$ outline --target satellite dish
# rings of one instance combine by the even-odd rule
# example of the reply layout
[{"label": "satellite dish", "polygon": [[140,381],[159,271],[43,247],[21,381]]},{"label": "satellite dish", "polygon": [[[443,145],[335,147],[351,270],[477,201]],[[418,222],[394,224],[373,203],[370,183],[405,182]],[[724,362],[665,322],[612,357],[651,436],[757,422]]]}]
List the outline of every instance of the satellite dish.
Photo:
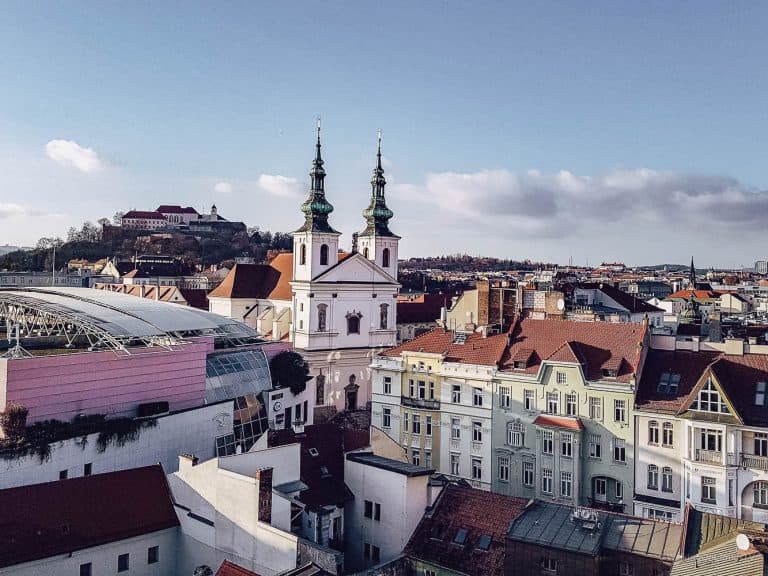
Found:
[{"label": "satellite dish", "polygon": [[556,305],[558,310],[562,311],[565,307],[565,304],[564,299],[560,298],[559,300],[558,298]]},{"label": "satellite dish", "polygon": [[745,551],[749,550],[750,546],[750,541],[748,537],[744,534],[738,534],[736,538],[736,545],[738,550]]}]

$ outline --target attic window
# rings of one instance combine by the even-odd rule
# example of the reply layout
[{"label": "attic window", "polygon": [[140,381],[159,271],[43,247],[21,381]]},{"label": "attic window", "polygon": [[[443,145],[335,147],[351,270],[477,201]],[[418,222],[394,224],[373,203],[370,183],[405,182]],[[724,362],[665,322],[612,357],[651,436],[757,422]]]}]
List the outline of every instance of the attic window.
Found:
[{"label": "attic window", "polygon": [[308,451],[311,456],[315,457],[319,456],[319,453],[317,449],[313,447],[311,448],[309,448]]},{"label": "attic window", "polygon": [[516,360],[513,365],[515,369],[526,369],[527,367],[527,361],[523,360]]},{"label": "attic window", "polygon": [[618,370],[614,368],[604,368],[603,367],[602,372],[603,377],[615,378],[618,374]]},{"label": "attic window", "polygon": [[466,529],[462,528],[461,527],[458,531],[454,540],[454,544],[455,543],[462,545],[466,543],[468,532]]},{"label": "attic window", "polygon": [[756,406],[766,406],[766,382],[762,382],[756,382],[755,403]]},{"label": "attic window", "polygon": [[487,535],[482,535],[479,540],[478,544],[477,545],[477,549],[482,550],[488,550],[490,546],[491,542],[491,536]]},{"label": "attic window", "polygon": [[680,374],[668,371],[663,373],[662,372],[657,388],[657,392],[664,394],[675,395],[678,389],[681,376]]},{"label": "attic window", "polygon": [[706,384],[700,391],[696,399],[691,406],[691,410],[720,413],[725,414],[730,414],[730,410],[714,384],[711,378],[708,378]]}]

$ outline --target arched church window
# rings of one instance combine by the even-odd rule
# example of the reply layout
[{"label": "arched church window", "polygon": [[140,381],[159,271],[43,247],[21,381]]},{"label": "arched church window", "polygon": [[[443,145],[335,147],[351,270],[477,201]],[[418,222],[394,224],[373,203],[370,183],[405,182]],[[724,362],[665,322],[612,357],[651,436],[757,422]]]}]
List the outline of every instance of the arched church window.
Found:
[{"label": "arched church window", "polygon": [[363,255],[367,260],[369,257],[369,248],[367,247],[365,247],[363,251]]},{"label": "arched church window", "polygon": [[356,314],[347,314],[347,334],[360,334],[360,316],[362,316],[358,313]]},{"label": "arched church window", "polygon": [[388,326],[388,308],[389,308],[388,304],[380,304],[380,329],[385,330]]},{"label": "arched church window", "polygon": [[317,328],[319,332],[325,332],[327,329],[327,304],[319,304],[318,307],[318,328]]},{"label": "arched church window", "polygon": [[329,253],[329,248],[327,244],[323,244],[320,248],[320,264],[323,265],[328,265]]},{"label": "arched church window", "polygon": [[306,263],[306,246],[307,245],[303,244],[300,247],[300,256],[299,261],[300,259],[300,265],[305,265]]},{"label": "arched church window", "polygon": [[316,377],[316,405],[324,405],[324,392],[326,377],[321,371]]},{"label": "arched church window", "polygon": [[382,266],[387,269],[390,265],[390,252],[389,248],[384,248],[382,252]]}]

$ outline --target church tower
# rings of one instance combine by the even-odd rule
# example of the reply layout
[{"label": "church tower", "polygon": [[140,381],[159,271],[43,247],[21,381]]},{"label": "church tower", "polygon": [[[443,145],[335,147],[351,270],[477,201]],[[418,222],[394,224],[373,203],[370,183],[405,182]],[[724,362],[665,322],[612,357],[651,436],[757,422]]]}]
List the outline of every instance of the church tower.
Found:
[{"label": "church tower", "polygon": [[293,281],[309,281],[336,264],[338,260],[338,247],[340,233],[333,229],[328,222],[328,217],[334,208],[326,199],[324,188],[325,171],[323,167],[324,163],[321,156],[320,123],[318,118],[317,129],[316,156],[312,163],[312,168],[309,174],[311,178],[311,184],[308,198],[300,207],[305,216],[305,223],[293,233]]},{"label": "church tower", "polygon": [[358,234],[358,250],[367,259],[375,263],[393,278],[397,279],[398,269],[398,246],[400,238],[389,230],[388,222],[395,215],[387,206],[385,200],[385,190],[386,182],[382,166],[381,145],[381,131],[379,131],[378,140],[377,161],[371,181],[371,198],[368,208],[363,212],[367,225],[364,231]]},{"label": "church tower", "polygon": [[696,288],[696,274],[693,257],[692,256],[689,272],[689,288],[695,290]]}]

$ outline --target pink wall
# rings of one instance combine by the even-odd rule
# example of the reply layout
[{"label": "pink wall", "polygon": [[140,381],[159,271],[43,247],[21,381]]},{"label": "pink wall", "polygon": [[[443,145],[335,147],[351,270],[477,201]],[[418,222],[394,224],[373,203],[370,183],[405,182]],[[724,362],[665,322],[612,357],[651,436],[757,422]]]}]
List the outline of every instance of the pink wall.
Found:
[{"label": "pink wall", "polygon": [[8,360],[7,365],[6,402],[16,402],[29,408],[28,423],[48,419],[69,420],[78,413],[134,416],[139,403],[167,400],[171,411],[203,405],[204,401],[207,352],[213,349],[212,339],[202,338],[180,346],[171,351],[160,348],[147,348],[129,355],[119,355],[113,352],[88,352]]},{"label": "pink wall", "polygon": [[286,351],[291,351],[293,348],[292,344],[288,342],[267,342],[259,345],[263,350],[268,360],[270,360],[275,356],[280,353]]}]

